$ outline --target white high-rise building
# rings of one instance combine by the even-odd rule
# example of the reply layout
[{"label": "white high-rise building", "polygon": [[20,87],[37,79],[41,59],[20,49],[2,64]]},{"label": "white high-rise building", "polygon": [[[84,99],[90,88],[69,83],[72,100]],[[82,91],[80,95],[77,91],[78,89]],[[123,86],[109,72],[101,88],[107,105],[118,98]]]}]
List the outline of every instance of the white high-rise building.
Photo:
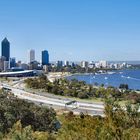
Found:
[{"label": "white high-rise building", "polygon": [[114,65],[115,69],[119,69],[120,68],[120,64],[116,63]]},{"label": "white high-rise building", "polygon": [[108,66],[108,65],[107,61],[103,60],[99,62],[100,67],[105,68],[109,67]]},{"label": "white high-rise building", "polygon": [[64,66],[69,66],[69,61],[64,60],[66,61],[64,61]]},{"label": "white high-rise building", "polygon": [[83,68],[87,68],[88,66],[88,62],[86,61],[82,61],[81,64],[82,69]]},{"label": "white high-rise building", "polygon": [[31,62],[35,61],[35,50],[31,49],[29,52],[29,62]]}]

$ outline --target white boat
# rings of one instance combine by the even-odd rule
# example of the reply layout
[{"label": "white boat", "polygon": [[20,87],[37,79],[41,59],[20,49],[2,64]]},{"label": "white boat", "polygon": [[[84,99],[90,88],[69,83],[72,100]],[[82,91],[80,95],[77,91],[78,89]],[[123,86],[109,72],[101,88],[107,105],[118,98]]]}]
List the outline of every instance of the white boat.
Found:
[{"label": "white boat", "polygon": [[106,80],[109,78],[107,77],[103,78]]}]

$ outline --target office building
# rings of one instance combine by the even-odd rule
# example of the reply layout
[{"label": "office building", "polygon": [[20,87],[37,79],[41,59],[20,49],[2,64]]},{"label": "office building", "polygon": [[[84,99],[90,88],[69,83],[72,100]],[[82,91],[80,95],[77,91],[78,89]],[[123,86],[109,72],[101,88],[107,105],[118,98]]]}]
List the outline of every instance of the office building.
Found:
[{"label": "office building", "polygon": [[4,69],[4,61],[6,61],[6,58],[3,56],[1,56],[0,59],[0,71],[3,71]]},{"label": "office building", "polygon": [[43,50],[45,51],[42,51],[42,65],[49,65],[49,54],[47,50]]},{"label": "office building", "polygon": [[21,67],[23,70],[28,70],[29,69],[29,65],[25,64],[27,63],[23,63],[22,62]]},{"label": "office building", "polygon": [[10,65],[9,61],[4,61],[4,71],[8,71],[10,69]]},{"label": "office building", "polygon": [[107,61],[103,60],[102,60],[99,62],[100,68],[107,68],[108,66],[108,65]]},{"label": "office building", "polygon": [[36,61],[32,61],[29,65],[29,70],[35,70],[39,69],[39,62]]},{"label": "office building", "polygon": [[71,64],[72,67],[75,67],[76,65],[73,61]]},{"label": "office building", "polygon": [[115,67],[113,63],[112,62],[109,66],[109,68],[114,69],[115,69]]},{"label": "office building", "polygon": [[100,68],[100,63],[98,62],[95,63],[95,68]]},{"label": "office building", "polygon": [[69,66],[69,61],[64,61],[64,66]]},{"label": "office building", "polygon": [[30,63],[34,61],[35,61],[35,50],[31,49],[29,52],[29,61]]},{"label": "office building", "polygon": [[89,63],[88,67],[90,68],[94,68],[95,67],[95,63],[92,61],[90,62]]},{"label": "office building", "polygon": [[57,67],[62,67],[63,65],[63,61],[57,61],[56,64]]},{"label": "office building", "polygon": [[10,42],[6,39],[8,38],[4,38],[4,39],[1,44],[1,56],[4,56],[6,59],[6,61],[9,61],[10,55]]},{"label": "office building", "polygon": [[120,64],[116,63],[115,62],[114,67],[115,69],[119,69],[120,68]]},{"label": "office building", "polygon": [[87,68],[88,66],[88,62],[86,61],[82,61],[81,64],[82,69],[83,68]]},{"label": "office building", "polygon": [[21,63],[23,62],[19,61],[16,63],[16,67],[21,67]]},{"label": "office building", "polygon": [[16,67],[16,60],[13,56],[13,58],[10,58],[10,68],[15,67]]}]

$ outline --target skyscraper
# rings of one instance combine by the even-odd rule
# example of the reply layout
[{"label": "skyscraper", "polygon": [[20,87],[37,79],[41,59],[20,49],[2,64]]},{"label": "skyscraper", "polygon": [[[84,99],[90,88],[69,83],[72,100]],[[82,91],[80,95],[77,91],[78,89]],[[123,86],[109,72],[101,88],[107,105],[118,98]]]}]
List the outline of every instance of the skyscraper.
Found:
[{"label": "skyscraper", "polygon": [[43,50],[45,51],[42,51],[42,65],[48,65],[49,63],[49,54],[47,50]]},{"label": "skyscraper", "polygon": [[64,66],[69,66],[69,61],[64,60],[66,61],[64,61]]},{"label": "skyscraper", "polygon": [[10,68],[15,67],[16,67],[16,58],[12,57],[14,58],[10,58]]},{"label": "skyscraper", "polygon": [[9,61],[10,55],[10,42],[6,39],[8,38],[4,38],[4,39],[1,44],[1,54],[2,52],[1,56],[4,56],[6,59],[6,61]]},{"label": "skyscraper", "polygon": [[63,65],[63,61],[59,61],[59,59],[56,63],[57,67],[62,67]]},{"label": "skyscraper", "polygon": [[30,63],[34,61],[35,61],[35,50],[31,49],[29,52],[29,61]]}]

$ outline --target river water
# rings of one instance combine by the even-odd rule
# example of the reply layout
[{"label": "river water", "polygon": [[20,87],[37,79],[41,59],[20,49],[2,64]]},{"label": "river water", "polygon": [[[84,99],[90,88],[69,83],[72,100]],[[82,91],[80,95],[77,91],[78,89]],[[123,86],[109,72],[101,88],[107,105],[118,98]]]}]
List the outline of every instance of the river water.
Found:
[{"label": "river water", "polygon": [[93,84],[98,83],[100,86],[100,84],[104,84],[106,86],[110,86],[119,87],[120,84],[128,84],[129,88],[132,89],[136,90],[140,90],[140,70],[121,70],[117,71],[109,72],[105,74],[82,74],[74,75],[66,78],[70,80],[72,79],[76,79],[80,81],[84,81],[89,84]]}]

